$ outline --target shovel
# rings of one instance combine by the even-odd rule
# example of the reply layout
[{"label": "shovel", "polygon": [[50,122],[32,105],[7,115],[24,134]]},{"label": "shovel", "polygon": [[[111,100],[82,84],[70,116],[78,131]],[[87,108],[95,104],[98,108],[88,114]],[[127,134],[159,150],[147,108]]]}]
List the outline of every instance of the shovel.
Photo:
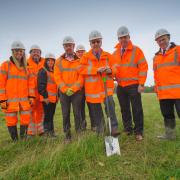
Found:
[{"label": "shovel", "polygon": [[117,154],[117,155],[121,155],[120,151],[120,147],[118,139],[118,137],[115,137],[111,136],[111,121],[110,116],[109,103],[108,99],[107,84],[107,77],[102,77],[103,83],[104,83],[105,95],[105,101],[107,109],[107,118],[108,122],[109,132],[110,135],[105,137],[105,141],[106,153],[107,156],[111,156]]}]

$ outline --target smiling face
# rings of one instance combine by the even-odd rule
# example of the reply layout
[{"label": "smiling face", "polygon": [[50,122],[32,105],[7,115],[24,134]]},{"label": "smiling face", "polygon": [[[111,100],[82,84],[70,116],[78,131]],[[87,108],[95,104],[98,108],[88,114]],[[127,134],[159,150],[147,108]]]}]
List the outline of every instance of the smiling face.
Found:
[{"label": "smiling face", "polygon": [[30,55],[34,61],[38,62],[40,60],[41,56],[41,51],[37,49],[33,49],[32,51],[31,49]]},{"label": "smiling face", "polygon": [[120,37],[118,38],[120,45],[121,43],[122,48],[127,48],[130,38],[130,37],[128,34],[127,36]]},{"label": "smiling face", "polygon": [[73,54],[74,52],[74,50],[75,44],[69,43],[68,44],[64,44],[63,46],[66,53],[69,54]]},{"label": "smiling face", "polygon": [[170,40],[170,36],[169,35],[165,35],[160,37],[156,40],[156,41],[160,48],[164,50],[166,50],[167,46],[168,47]]},{"label": "smiling face", "polygon": [[93,50],[94,52],[95,50],[95,52],[100,50],[102,45],[102,39],[95,39],[91,41],[90,40],[90,45]]},{"label": "smiling face", "polygon": [[55,62],[55,60],[51,58],[50,57],[47,61],[47,66],[48,64],[49,69],[53,69]]},{"label": "smiling face", "polygon": [[79,58],[81,58],[85,52],[85,50],[79,50],[77,51],[76,52],[76,53]]},{"label": "smiling face", "polygon": [[25,55],[25,50],[23,49],[16,49],[12,50],[12,53],[15,58],[19,61],[23,60],[22,59]]}]

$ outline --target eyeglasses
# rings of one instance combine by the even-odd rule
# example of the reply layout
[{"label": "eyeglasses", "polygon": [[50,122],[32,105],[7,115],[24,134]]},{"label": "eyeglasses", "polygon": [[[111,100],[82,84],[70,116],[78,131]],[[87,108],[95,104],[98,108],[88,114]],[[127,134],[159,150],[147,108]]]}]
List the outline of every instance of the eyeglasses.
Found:
[{"label": "eyeglasses", "polygon": [[99,40],[95,40],[90,42],[93,44],[98,43],[98,44],[102,41]]}]

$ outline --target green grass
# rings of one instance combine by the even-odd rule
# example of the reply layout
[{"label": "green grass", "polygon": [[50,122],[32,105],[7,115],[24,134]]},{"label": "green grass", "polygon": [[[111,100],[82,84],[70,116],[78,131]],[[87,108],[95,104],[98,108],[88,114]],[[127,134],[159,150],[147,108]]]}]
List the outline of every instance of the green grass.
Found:
[{"label": "green grass", "polygon": [[[62,119],[60,106],[57,107],[55,118],[55,126],[58,137],[56,140],[48,139],[41,137],[37,137],[26,142],[22,142],[12,143],[9,136],[2,113],[0,115],[1,120],[0,133],[0,179],[22,179],[26,180],[31,179],[107,179],[126,179],[149,180],[158,179],[156,180],[180,179],[180,122],[177,117],[177,141],[161,141],[156,138],[156,136],[163,132],[163,122],[158,103],[155,94],[143,94],[143,101],[145,120],[145,137],[143,142],[136,142],[134,136],[128,137],[123,134],[120,139],[120,143],[122,156],[105,157],[104,137],[97,138],[96,134],[88,131],[80,137],[75,134],[74,129],[72,124],[73,136],[74,138],[72,144],[64,145],[63,142]],[[116,106],[116,110],[119,121],[119,127],[122,132],[121,114],[117,100],[115,96]],[[88,112],[86,112],[87,120],[89,122]]]}]

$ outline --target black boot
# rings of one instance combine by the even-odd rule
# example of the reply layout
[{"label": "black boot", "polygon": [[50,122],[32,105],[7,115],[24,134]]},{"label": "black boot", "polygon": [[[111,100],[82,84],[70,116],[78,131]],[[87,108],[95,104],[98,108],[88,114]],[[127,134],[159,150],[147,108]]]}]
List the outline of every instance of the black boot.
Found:
[{"label": "black boot", "polygon": [[12,139],[14,142],[18,140],[18,138],[17,127],[15,126],[8,126],[8,130]]},{"label": "black boot", "polygon": [[28,127],[27,125],[20,125],[20,138],[22,139],[26,139],[27,135],[27,131]]}]

